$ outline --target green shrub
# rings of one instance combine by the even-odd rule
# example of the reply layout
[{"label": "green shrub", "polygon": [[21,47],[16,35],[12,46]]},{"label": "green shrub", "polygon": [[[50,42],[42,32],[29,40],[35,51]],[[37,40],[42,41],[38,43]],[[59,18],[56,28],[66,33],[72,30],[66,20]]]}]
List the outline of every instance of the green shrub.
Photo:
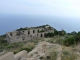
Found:
[{"label": "green shrub", "polygon": [[26,50],[28,52],[32,51],[33,48],[21,48],[21,52],[22,50]]},{"label": "green shrub", "polygon": [[67,51],[63,51],[63,55],[68,55],[71,54]]},{"label": "green shrub", "polygon": [[4,51],[2,50],[4,49],[0,49],[0,52]]},{"label": "green shrub", "polygon": [[19,53],[16,51],[14,51],[14,54]]},{"label": "green shrub", "polygon": [[47,60],[48,59],[52,58],[50,56],[46,56]]},{"label": "green shrub", "polygon": [[45,57],[42,56],[38,59],[43,59]]},{"label": "green shrub", "polygon": [[49,40],[46,42],[53,43],[54,43],[53,40]]},{"label": "green shrub", "polygon": [[34,47],[34,43],[31,43],[27,44],[27,46],[21,48],[20,50],[23,51],[21,50],[26,50],[28,52],[32,51]]},{"label": "green shrub", "polygon": [[70,37],[64,40],[64,45],[69,46],[75,44],[75,42],[76,42],[74,37]]},{"label": "green shrub", "polygon": [[45,37],[53,37],[54,35],[54,33],[49,33],[45,34]]},{"label": "green shrub", "polygon": [[14,46],[15,45],[10,45],[10,44],[6,47],[9,49],[13,48]]}]

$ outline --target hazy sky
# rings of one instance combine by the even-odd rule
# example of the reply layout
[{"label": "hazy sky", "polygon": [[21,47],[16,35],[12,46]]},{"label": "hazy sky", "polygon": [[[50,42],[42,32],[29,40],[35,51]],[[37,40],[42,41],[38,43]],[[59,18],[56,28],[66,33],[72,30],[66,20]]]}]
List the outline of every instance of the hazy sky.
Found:
[{"label": "hazy sky", "polygon": [[64,29],[69,32],[74,31],[80,31],[80,26],[79,28],[80,24],[80,0],[0,0],[0,35],[3,34],[5,34],[7,32],[12,31],[21,27],[33,26],[37,26],[45,24],[49,24],[59,30],[62,28],[63,29]]},{"label": "hazy sky", "polygon": [[6,13],[11,14],[32,14],[35,15],[33,14],[38,15],[45,15],[54,16],[58,16],[73,17],[79,17],[80,15],[80,0],[0,0],[0,13],[4,14],[2,13],[6,14],[4,13],[8,14]]}]

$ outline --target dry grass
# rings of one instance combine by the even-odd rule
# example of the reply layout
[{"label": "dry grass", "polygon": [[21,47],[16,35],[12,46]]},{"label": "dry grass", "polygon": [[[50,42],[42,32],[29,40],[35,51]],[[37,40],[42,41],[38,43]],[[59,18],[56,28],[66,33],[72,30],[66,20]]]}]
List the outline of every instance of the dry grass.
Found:
[{"label": "dry grass", "polygon": [[68,47],[62,46],[62,50],[63,49],[61,58],[63,58],[60,60],[76,60],[78,56],[76,53],[75,54],[72,48],[73,47]]}]

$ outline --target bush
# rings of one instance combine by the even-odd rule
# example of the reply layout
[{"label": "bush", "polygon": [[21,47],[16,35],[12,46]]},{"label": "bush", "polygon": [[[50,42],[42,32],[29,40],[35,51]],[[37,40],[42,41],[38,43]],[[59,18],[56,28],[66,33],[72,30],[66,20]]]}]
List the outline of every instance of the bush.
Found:
[{"label": "bush", "polygon": [[27,43],[27,46],[21,48],[20,50],[23,51],[21,50],[26,50],[28,52],[32,51],[34,47],[34,44],[33,43],[29,43],[28,45]]},{"label": "bush", "polygon": [[[71,37],[67,37],[67,39],[64,40],[64,45],[69,46],[69,45],[77,44],[80,43],[80,32],[77,33],[76,32],[71,32],[70,35],[67,35]],[[70,35],[71,35],[71,36]]]},{"label": "bush", "polygon": [[14,54],[19,53],[16,51],[14,51]]},{"label": "bush", "polygon": [[39,59],[43,59],[44,57],[41,56]]},{"label": "bush", "polygon": [[10,44],[6,47],[9,49],[13,48],[14,46],[15,45],[10,45]]},{"label": "bush", "polygon": [[54,33],[48,33],[44,36],[47,37],[53,37],[54,35]]},{"label": "bush", "polygon": [[76,54],[73,54],[73,52],[71,53],[68,51],[64,51],[63,50],[62,55],[61,59],[62,58],[61,60],[75,60],[76,58]]},{"label": "bush", "polygon": [[49,40],[46,42],[53,43],[54,43],[54,40]]},{"label": "bush", "polygon": [[70,53],[67,51],[63,51],[64,56],[65,55],[69,55]]},{"label": "bush", "polygon": [[69,46],[71,45],[80,43],[80,32],[76,33],[72,33],[74,34],[70,36],[69,34],[68,36],[64,41],[64,45]]},{"label": "bush", "polygon": [[50,56],[46,56],[47,60],[48,59],[52,58]]},{"label": "bush", "polygon": [[75,42],[76,42],[74,37],[70,37],[64,40],[64,45],[69,46],[75,44]]},{"label": "bush", "polygon": [[4,49],[0,49],[0,52],[4,51],[2,50]]},{"label": "bush", "polygon": [[26,50],[28,52],[32,51],[33,48],[29,47],[25,48],[21,48],[21,52],[22,50]]}]

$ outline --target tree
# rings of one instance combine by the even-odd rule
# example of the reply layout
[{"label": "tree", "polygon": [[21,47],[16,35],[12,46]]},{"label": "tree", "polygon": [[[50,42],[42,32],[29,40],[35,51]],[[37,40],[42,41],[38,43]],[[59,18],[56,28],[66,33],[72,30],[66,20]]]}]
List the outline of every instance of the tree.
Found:
[{"label": "tree", "polygon": [[66,31],[62,30],[62,35],[65,35],[66,33]]},{"label": "tree", "polygon": [[55,28],[54,31],[54,35],[58,35],[58,32]]}]

